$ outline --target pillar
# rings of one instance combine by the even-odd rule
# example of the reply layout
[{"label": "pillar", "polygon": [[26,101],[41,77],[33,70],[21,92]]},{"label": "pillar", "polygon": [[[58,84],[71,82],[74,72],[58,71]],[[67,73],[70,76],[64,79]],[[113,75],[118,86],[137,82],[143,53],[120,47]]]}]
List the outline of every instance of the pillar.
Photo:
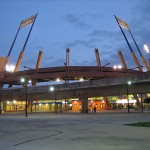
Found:
[{"label": "pillar", "polygon": [[0,102],[0,114],[3,113],[4,113],[4,107],[3,102]]},{"label": "pillar", "polygon": [[88,97],[83,97],[81,98],[82,106],[82,113],[88,113]]}]

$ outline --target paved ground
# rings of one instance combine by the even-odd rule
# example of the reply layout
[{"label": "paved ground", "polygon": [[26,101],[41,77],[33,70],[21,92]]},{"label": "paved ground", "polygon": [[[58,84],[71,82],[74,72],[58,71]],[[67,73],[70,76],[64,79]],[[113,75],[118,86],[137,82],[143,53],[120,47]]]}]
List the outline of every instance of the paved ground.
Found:
[{"label": "paved ground", "polygon": [[65,114],[39,113],[34,114],[29,114],[28,117],[24,117],[24,114],[0,114],[0,150],[135,150],[148,150],[150,147],[150,128],[138,127],[126,126],[123,124],[135,122],[150,121],[150,115],[146,115],[142,113],[129,113],[131,114],[123,113],[109,113],[87,114]]}]

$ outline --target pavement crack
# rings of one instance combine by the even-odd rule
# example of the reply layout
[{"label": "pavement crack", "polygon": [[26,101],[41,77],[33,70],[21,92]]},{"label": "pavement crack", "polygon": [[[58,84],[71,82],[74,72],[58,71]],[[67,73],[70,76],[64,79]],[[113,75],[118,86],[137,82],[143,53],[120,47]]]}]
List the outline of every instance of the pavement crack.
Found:
[{"label": "pavement crack", "polygon": [[12,146],[17,146],[27,143],[35,141],[44,139],[58,135],[64,133],[62,131],[54,130],[50,130],[52,131],[56,131],[57,133],[50,135],[38,138],[28,140],[18,143]]}]

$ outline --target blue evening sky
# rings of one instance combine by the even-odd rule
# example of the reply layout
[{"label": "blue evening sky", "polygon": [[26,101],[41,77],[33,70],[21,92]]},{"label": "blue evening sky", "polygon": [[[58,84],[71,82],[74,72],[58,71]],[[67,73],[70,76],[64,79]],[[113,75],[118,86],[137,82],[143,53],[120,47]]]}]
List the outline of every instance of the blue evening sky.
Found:
[{"label": "blue evening sky", "polygon": [[[114,17],[114,14],[127,22],[144,56],[147,60],[149,56],[143,49],[143,44],[146,43],[150,45],[150,0],[76,0],[1,0],[0,3],[0,56],[6,56],[8,52],[21,21],[37,13],[38,15],[25,50],[25,54],[22,61],[20,69],[23,69],[23,65],[33,68],[35,67],[39,50],[43,50],[43,57],[41,67],[48,67],[63,66],[66,58],[66,48],[70,48],[70,65],[75,66],[87,66],[96,65],[96,61],[95,57],[94,48],[98,48],[100,55],[102,66],[109,62],[111,67],[116,64],[121,64],[120,60],[118,56],[118,51],[121,50],[129,68],[136,66],[131,56],[130,51],[124,38]],[[21,29],[10,58],[9,63],[16,64],[18,58],[31,25],[29,25]],[[141,64],[142,65],[140,56],[128,32],[124,30]]]}]

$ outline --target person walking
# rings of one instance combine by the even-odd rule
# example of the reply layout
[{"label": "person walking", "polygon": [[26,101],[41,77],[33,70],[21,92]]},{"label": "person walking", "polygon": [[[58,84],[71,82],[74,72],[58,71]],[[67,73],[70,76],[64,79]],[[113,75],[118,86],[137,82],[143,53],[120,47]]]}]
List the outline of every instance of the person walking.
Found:
[{"label": "person walking", "polygon": [[91,104],[90,107],[90,113],[93,113],[93,108]]}]

